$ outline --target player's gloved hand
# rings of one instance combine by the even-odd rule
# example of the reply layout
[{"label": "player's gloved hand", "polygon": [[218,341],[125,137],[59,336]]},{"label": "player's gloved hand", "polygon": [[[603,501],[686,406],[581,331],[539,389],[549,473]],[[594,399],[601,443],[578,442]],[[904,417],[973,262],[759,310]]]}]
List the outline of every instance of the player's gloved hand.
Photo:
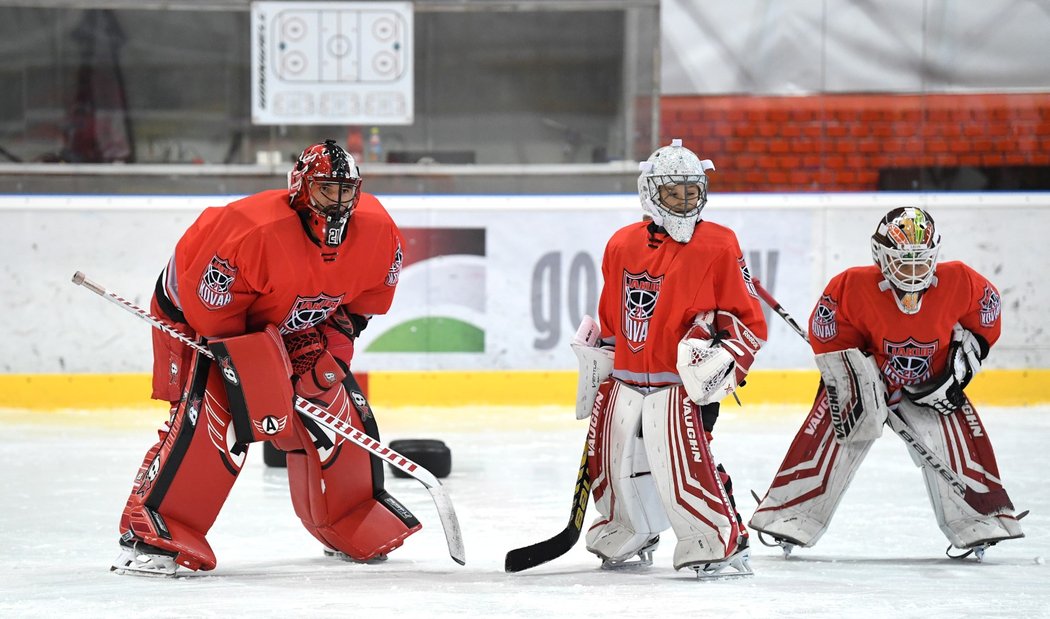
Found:
[{"label": "player's gloved hand", "polygon": [[905,386],[904,391],[908,398],[914,403],[931,408],[942,414],[947,415],[962,407],[965,402],[963,391],[973,377],[980,369],[989,347],[984,340],[957,324],[953,329],[952,342],[949,349],[946,369],[942,375],[924,384]]},{"label": "player's gloved hand", "polygon": [[296,394],[307,399],[315,398],[339,384],[346,375],[346,370],[327,349],[327,338],[317,329],[312,328],[282,336],[293,367],[292,381]]},{"label": "player's gloved hand", "polygon": [[729,312],[712,310],[699,313],[678,346],[677,367],[686,392],[693,401],[702,405],[717,402],[734,391],[742,385],[756,354],[762,343],[738,318]]}]

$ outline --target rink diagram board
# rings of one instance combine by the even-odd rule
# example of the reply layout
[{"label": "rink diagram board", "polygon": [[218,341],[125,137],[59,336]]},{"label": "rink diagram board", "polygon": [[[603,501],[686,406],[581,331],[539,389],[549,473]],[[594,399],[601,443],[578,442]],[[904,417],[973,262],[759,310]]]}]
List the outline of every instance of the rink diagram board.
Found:
[{"label": "rink diagram board", "polygon": [[252,123],[264,125],[365,125],[369,124],[400,125],[413,123],[413,10],[410,2],[254,2],[251,6],[251,53]]}]

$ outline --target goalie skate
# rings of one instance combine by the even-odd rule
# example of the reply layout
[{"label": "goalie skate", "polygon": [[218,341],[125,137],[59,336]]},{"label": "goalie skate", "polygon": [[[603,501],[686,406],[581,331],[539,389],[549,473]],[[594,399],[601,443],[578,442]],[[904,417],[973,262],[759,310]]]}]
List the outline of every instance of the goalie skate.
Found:
[{"label": "goalie skate", "polygon": [[750,576],[754,574],[750,564],[750,549],[747,540],[742,538],[736,551],[724,560],[715,562],[694,564],[685,566],[695,571],[698,580],[714,580]]},{"label": "goalie skate", "polygon": [[[959,554],[952,554],[951,551],[956,547],[950,544],[945,551],[946,556],[952,559],[964,559],[968,557],[972,554],[978,563],[983,562],[983,558],[986,550],[990,547],[1005,539],[1015,539],[1018,537],[1024,537],[1017,528],[1018,536],[1002,538],[981,541],[966,548],[958,549],[963,551]],[[1025,510],[1016,516],[1015,521],[1019,521],[1029,514],[1029,510]]]},{"label": "goalie skate", "polygon": [[652,562],[653,552],[658,548],[660,540],[659,534],[649,540],[637,551],[636,558],[628,557],[627,559],[616,561],[608,558],[600,554],[596,553],[602,560],[602,569],[612,570],[631,569],[651,566]]},{"label": "goalie skate", "polygon": [[171,552],[137,541],[126,543],[122,540],[120,544],[121,552],[111,566],[110,571],[122,575],[156,576],[163,577],[175,577],[178,566],[175,562],[175,553]]},{"label": "goalie skate", "polygon": [[360,564],[365,564],[369,565],[381,563],[387,561],[389,555],[381,553],[367,560],[359,560],[345,553],[325,547],[324,552],[324,556],[335,558],[343,561]]}]

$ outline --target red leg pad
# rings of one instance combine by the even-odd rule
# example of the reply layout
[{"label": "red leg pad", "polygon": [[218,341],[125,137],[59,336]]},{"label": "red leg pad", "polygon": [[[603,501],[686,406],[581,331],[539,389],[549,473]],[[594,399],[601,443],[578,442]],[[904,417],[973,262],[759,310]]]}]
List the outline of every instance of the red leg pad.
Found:
[{"label": "red leg pad", "polygon": [[185,559],[177,562],[193,569],[213,569],[216,560],[204,537],[212,525],[244,463],[247,448],[236,443],[221,378],[213,367],[197,367],[194,361],[194,376],[186,398],[176,409],[167,430],[145,456],[120,521],[120,532],[161,548],[179,552]]},{"label": "red leg pad", "polygon": [[[329,431],[317,428],[311,432],[298,418],[294,426],[302,449],[288,453],[287,461],[290,490],[294,509],[308,531],[329,548],[343,552],[357,560],[366,560],[400,546],[407,537],[421,528],[414,516],[383,489],[382,464],[367,452]],[[356,407],[352,403],[341,385],[328,408],[330,412],[358,429],[367,430]]]}]

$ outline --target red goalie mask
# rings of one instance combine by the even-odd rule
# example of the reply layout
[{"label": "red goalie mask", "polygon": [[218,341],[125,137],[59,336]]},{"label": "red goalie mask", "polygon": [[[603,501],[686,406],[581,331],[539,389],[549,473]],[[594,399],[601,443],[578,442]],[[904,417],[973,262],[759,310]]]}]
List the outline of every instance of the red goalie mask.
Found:
[{"label": "red goalie mask", "polygon": [[289,174],[289,192],[290,204],[299,214],[307,231],[313,240],[323,247],[338,247],[346,237],[346,226],[359,200],[361,181],[360,173],[353,158],[332,139],[309,147],[302,152]]}]

